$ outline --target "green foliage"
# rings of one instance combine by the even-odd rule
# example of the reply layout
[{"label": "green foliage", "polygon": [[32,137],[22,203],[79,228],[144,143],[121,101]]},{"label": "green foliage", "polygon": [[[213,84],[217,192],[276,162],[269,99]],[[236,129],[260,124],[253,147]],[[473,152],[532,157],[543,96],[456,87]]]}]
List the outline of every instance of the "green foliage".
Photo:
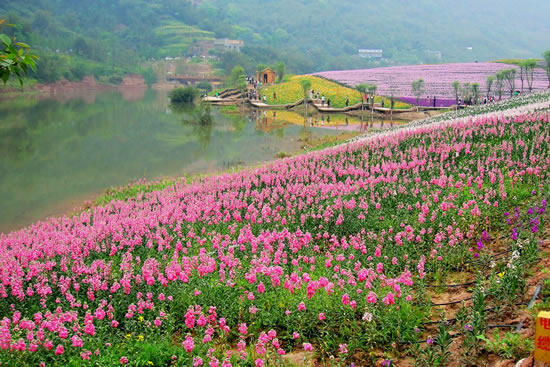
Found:
[{"label": "green foliage", "polygon": [[492,87],[496,79],[496,77],[492,75],[490,76],[488,76],[486,80],[486,94],[487,98],[489,97]]},{"label": "green foliage", "polygon": [[495,329],[492,340],[484,335],[480,335],[477,337],[485,343],[484,348],[490,352],[498,355],[506,359],[518,360],[526,357],[533,351],[534,347],[533,341],[529,338],[525,338],[523,335],[516,333],[508,332],[502,337],[499,336],[499,332]]},{"label": "green foliage", "polygon": [[304,101],[305,100],[308,98],[308,93],[311,88],[312,82],[311,84],[311,80],[304,78],[299,81],[300,85],[302,89]]},{"label": "green foliage", "polygon": [[199,82],[196,86],[197,88],[207,94],[207,93],[211,92],[213,88],[212,87],[211,83],[210,83],[206,81],[201,81],[203,82]]},{"label": "green foliage", "polygon": [[413,81],[411,85],[412,87],[413,94],[414,94],[416,98],[416,102],[418,105],[420,97],[424,94],[425,90],[425,83],[424,81],[421,77],[420,79]]},{"label": "green foliage", "polygon": [[[520,65],[523,70],[524,68],[524,71],[528,86],[530,92],[532,91],[533,87],[534,75],[534,71],[537,66],[537,60],[535,59],[528,59],[523,61],[522,61]],[[523,89],[523,79],[522,81],[522,91]]]},{"label": "green foliage", "polygon": [[[30,46],[21,42],[17,42],[15,37],[11,37],[0,32],[0,78],[5,85],[10,78],[11,75],[16,75],[21,87],[23,86],[23,77],[28,74],[29,70],[36,71],[36,62],[39,58],[30,52]],[[5,23],[5,19],[0,19],[0,27]]]},{"label": "green foliage", "polygon": [[231,72],[229,79],[229,86],[241,89],[246,88],[245,73],[245,71],[243,67],[239,65],[235,65],[237,66],[234,66]]},{"label": "green foliage", "polygon": [[504,84],[506,79],[506,74],[503,69],[503,71],[496,72],[496,91],[500,101],[501,98],[503,93]]},{"label": "green foliage", "polygon": [[177,104],[192,105],[198,97],[199,93],[197,89],[193,87],[189,86],[184,88],[175,88],[169,92],[168,96],[172,104]]},{"label": "green foliage", "polygon": [[480,91],[480,87],[479,83],[476,82],[471,85],[473,97],[474,99],[474,104],[478,104],[479,93]]},{"label": "green foliage", "polygon": [[138,73],[143,76],[145,82],[149,87],[157,81],[157,75],[156,73],[151,66],[147,67],[143,67],[138,70]]},{"label": "green foliage", "polygon": [[455,96],[455,103],[458,104],[459,94],[460,86],[460,82],[457,80],[456,80],[452,82],[452,86]]},{"label": "green foliage", "polygon": [[549,82],[549,88],[550,86],[550,49],[548,50],[546,50],[543,55],[545,62],[545,68]]},{"label": "green foliage", "polygon": [[281,61],[276,64],[275,68],[278,78],[278,82],[282,82],[284,80],[284,76],[286,72],[286,66],[284,62]]}]

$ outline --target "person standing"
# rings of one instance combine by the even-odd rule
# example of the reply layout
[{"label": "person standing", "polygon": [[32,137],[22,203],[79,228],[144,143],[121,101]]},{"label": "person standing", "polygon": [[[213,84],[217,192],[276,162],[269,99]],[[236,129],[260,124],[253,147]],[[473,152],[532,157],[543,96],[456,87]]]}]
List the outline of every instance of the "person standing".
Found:
[{"label": "person standing", "polygon": [[325,102],[325,97],[324,94],[321,98],[321,103],[323,107]]},{"label": "person standing", "polygon": [[331,104],[330,97],[327,101],[327,107],[330,108],[330,102]]},{"label": "person standing", "polygon": [[349,105],[349,97],[347,97],[346,100],[345,104],[347,108]]},{"label": "person standing", "polygon": [[433,106],[435,109],[436,105],[436,96],[434,96],[433,99]]}]

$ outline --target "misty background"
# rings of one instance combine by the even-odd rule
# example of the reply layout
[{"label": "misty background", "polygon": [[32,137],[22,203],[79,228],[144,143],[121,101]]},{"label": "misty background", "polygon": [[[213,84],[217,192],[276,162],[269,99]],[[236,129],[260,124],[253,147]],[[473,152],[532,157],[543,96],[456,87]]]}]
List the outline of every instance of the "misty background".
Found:
[{"label": "misty background", "polygon": [[[284,60],[290,73],[308,73],[326,70],[349,69],[394,65],[464,61],[487,61],[506,58],[540,58],[543,51],[550,46],[550,0],[527,0],[522,2],[509,0],[463,0],[459,1],[437,0],[241,0],[237,1],[209,0],[0,0],[0,16],[18,27],[3,30],[29,44],[41,58],[38,80],[51,81],[64,77],[79,79],[85,74],[100,75],[110,73],[136,71],[145,60],[196,55],[204,42],[225,38],[244,41],[240,52],[211,50],[209,55],[216,58],[217,68],[228,72],[237,64],[242,65],[248,73],[253,72],[258,64]],[[378,49],[383,51],[383,59],[360,58],[358,49]]]}]

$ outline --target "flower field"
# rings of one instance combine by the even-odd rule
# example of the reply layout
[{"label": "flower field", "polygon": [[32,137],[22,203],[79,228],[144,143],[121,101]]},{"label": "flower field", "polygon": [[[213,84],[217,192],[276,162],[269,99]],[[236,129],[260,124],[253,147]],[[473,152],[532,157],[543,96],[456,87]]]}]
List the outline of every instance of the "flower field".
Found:
[{"label": "flower field", "polygon": [[[349,105],[351,106],[361,102],[361,97],[359,92],[353,89],[349,88],[343,86],[325,79],[313,76],[293,76],[290,81],[265,87],[260,90],[260,94],[267,96],[267,104],[276,105],[292,104],[304,98],[302,88],[300,84],[300,80],[307,79],[311,81],[311,89],[317,93],[318,90],[320,96],[324,95],[326,101],[330,99],[331,103],[331,107],[340,108],[345,107],[346,98],[349,98]],[[400,101],[395,101],[395,109],[404,109],[412,107]],[[374,101],[378,103],[382,100],[379,95]],[[276,93],[276,99],[272,98],[274,93]],[[386,100],[386,106],[389,104],[389,100]]]},{"label": "flower field", "polygon": [[[352,86],[363,83],[370,83],[378,86],[377,94],[388,95],[392,87],[397,90],[397,97],[403,97],[414,98],[411,86],[412,81],[422,78],[425,82],[426,90],[423,99],[427,96],[436,96],[442,99],[439,103],[444,103],[444,99],[454,100],[454,93],[451,85],[453,81],[457,80],[461,83],[479,83],[483,95],[486,88],[486,80],[488,76],[495,75],[499,70],[517,68],[516,89],[520,89],[519,67],[500,63],[456,63],[451,64],[420,65],[378,68],[360,70],[330,71],[314,74]],[[535,69],[533,88],[537,91],[546,90],[548,86],[548,79],[543,68]],[[524,89],[527,90],[527,82]]]},{"label": "flower field", "polygon": [[[286,363],[286,355],[303,350],[304,366],[313,359],[323,366],[368,366],[407,358],[407,348],[420,365],[435,365],[449,358],[450,331],[463,333],[453,342],[462,344],[460,358],[473,365],[480,351],[479,342],[488,322],[496,318],[485,307],[512,308],[525,291],[525,273],[538,256],[538,246],[547,217],[547,194],[550,190],[550,123],[547,112],[530,112],[509,117],[487,116],[401,129],[345,145],[275,162],[256,169],[205,178],[190,184],[178,183],[164,189],[91,209],[72,218],[64,217],[37,223],[26,229],[0,236],[0,361],[13,365],[244,366],[277,366]],[[433,306],[432,285],[442,286],[459,271],[475,279],[468,310],[454,315],[455,322],[429,326],[429,321],[442,317]],[[415,342],[432,335],[436,339],[426,345]]]}]

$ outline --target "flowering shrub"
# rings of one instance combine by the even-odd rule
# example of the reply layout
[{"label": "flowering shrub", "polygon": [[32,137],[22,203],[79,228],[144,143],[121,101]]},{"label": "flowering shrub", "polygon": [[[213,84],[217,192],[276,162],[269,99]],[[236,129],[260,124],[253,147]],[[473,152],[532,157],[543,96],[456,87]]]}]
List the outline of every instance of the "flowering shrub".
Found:
[{"label": "flowering shrub", "polygon": [[489,231],[503,213],[532,195],[532,191],[549,192],[550,126],[547,114],[524,114],[511,117],[490,116],[394,131],[343,146],[271,163],[261,168],[207,178],[190,184],[183,183],[92,209],[74,217],[55,218],[0,237],[0,360],[31,365],[45,363],[159,365],[175,364],[199,366],[262,365],[295,349],[321,353],[351,354],[355,350],[415,339],[415,330],[430,310],[417,300],[417,285],[435,271],[444,271],[483,254],[487,247],[475,245],[489,239],[482,231]]}]

